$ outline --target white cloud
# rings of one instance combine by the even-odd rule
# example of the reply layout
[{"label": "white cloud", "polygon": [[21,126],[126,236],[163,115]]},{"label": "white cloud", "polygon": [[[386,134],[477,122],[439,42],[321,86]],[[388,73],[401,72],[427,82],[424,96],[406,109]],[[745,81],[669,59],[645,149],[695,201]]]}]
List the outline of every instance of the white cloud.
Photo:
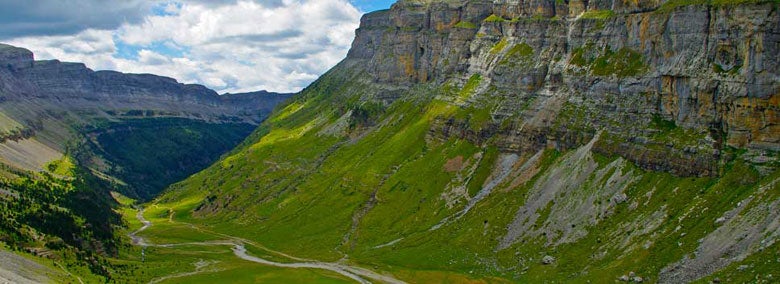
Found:
[{"label": "white cloud", "polygon": [[171,62],[168,57],[162,55],[150,50],[144,49],[138,52],[138,58],[139,56],[138,62],[147,65],[162,65],[167,64]]},{"label": "white cloud", "polygon": [[[13,39],[8,43],[33,50],[38,58],[83,62],[93,69],[108,69],[134,73],[151,73],[175,78],[186,83],[201,83],[220,92],[239,92],[265,89],[282,92],[298,91],[337,63],[346,55],[358,24],[361,13],[346,0],[283,0],[258,3],[251,1],[223,1],[219,6],[213,2],[204,5],[199,2],[169,3],[161,7],[162,15],[148,15],[137,24],[127,23],[114,30],[87,29],[74,35],[25,37]],[[131,59],[122,58],[116,53],[122,43],[141,47]],[[162,45],[167,50],[159,50]]]}]

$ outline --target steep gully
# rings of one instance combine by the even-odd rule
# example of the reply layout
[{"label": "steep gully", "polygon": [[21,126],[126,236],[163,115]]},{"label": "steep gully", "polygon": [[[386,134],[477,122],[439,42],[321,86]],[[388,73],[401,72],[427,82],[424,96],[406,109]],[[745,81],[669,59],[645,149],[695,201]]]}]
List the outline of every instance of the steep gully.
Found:
[{"label": "steep gully", "polygon": [[[187,245],[220,246],[232,246],[232,250],[237,257],[245,260],[265,265],[286,268],[299,268],[320,269],[332,271],[364,284],[372,283],[369,279],[383,283],[403,284],[404,282],[389,276],[380,274],[364,268],[333,262],[322,262],[314,260],[303,259],[287,255],[283,253],[274,251],[244,239],[228,235],[211,232],[210,233],[222,236],[227,240],[203,242],[164,244],[153,244],[138,234],[146,230],[152,226],[152,222],[145,219],[143,215],[145,209],[141,208],[137,212],[136,217],[143,225],[141,228],[128,234],[132,241],[133,245],[144,247],[164,247],[168,248]],[[249,255],[245,247],[245,243],[261,248],[275,254],[280,255],[299,262],[285,263],[275,262]],[[207,232],[207,231],[192,224],[184,223],[195,229]],[[181,275],[184,276],[191,274]]]}]

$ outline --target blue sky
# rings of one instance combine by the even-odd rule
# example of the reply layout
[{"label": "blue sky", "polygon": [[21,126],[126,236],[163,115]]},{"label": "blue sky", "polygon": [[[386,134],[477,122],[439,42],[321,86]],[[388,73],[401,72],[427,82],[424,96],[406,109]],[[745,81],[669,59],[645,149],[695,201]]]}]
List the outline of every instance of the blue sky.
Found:
[{"label": "blue sky", "polygon": [[351,2],[362,11],[369,12],[378,10],[387,9],[396,1],[394,0],[352,0]]},{"label": "blue sky", "polygon": [[130,73],[148,73],[171,77],[185,83],[203,84],[221,93],[231,93],[264,90],[280,92],[295,92],[305,87],[344,58],[350,47],[362,13],[389,8],[396,0],[114,0],[81,0],[68,4],[61,0],[38,0],[32,1],[0,0],[0,6],[8,8],[0,10],[0,41],[32,50],[37,59],[58,59],[63,61],[82,62],[94,70],[114,70]]}]

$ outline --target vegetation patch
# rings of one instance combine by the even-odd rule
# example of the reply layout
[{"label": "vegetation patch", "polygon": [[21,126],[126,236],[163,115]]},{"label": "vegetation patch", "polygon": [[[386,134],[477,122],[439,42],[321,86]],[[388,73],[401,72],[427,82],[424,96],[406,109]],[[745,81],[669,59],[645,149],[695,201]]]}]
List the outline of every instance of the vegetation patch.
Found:
[{"label": "vegetation patch", "polygon": [[534,55],[534,50],[531,46],[526,43],[522,42],[513,46],[507,53],[508,58],[509,57],[529,57]]},{"label": "vegetation patch", "polygon": [[472,96],[481,82],[482,78],[480,74],[473,74],[466,83],[458,94],[457,101],[463,103]]},{"label": "vegetation patch", "polygon": [[51,173],[57,176],[65,178],[73,177],[75,173],[74,172],[76,166],[73,161],[69,156],[65,155],[61,159],[53,161],[46,165],[45,168]]},{"label": "vegetation patch", "polygon": [[497,43],[496,43],[490,51],[490,53],[494,55],[504,50],[508,43],[508,40],[504,37]]},{"label": "vegetation patch", "polygon": [[38,173],[12,172],[13,177],[0,177],[0,244],[4,244],[14,251],[36,252],[47,255],[66,263],[71,270],[78,270],[79,274],[109,277],[109,267],[106,256],[115,256],[120,248],[120,238],[116,233],[117,227],[122,225],[120,217],[112,208],[115,204],[112,197],[108,194],[111,185],[91,174],[89,170],[70,163],[71,158],[64,158],[56,163],[50,164],[49,168],[58,174],[48,172]]},{"label": "vegetation patch", "polygon": [[751,4],[774,3],[780,3],[780,0],[670,0],[665,2],[655,11],[658,13],[669,13],[674,11],[680,7],[696,5],[726,6],[731,5]]},{"label": "vegetation patch", "polygon": [[614,75],[618,77],[629,77],[638,75],[644,73],[647,69],[644,63],[643,55],[625,46],[614,52],[610,47],[605,47],[599,55],[593,58],[594,46],[590,43],[583,46],[573,49],[570,64],[581,67],[587,67],[593,75],[600,76],[607,76]]},{"label": "vegetation patch", "polygon": [[606,49],[602,55],[595,59],[591,66],[591,70],[594,75],[600,76],[615,75],[619,77],[626,77],[640,75],[646,68],[641,54],[626,47],[624,47],[615,52],[610,49]]},{"label": "vegetation patch", "polygon": [[739,74],[740,71],[742,66],[736,66],[732,68],[729,70],[725,70],[720,64],[714,63],[713,64],[713,71],[717,73],[724,74],[729,74],[734,75]]},{"label": "vegetation patch", "polygon": [[470,29],[476,29],[477,27],[477,25],[473,23],[466,21],[461,21],[454,25],[455,28]]},{"label": "vegetation patch", "polygon": [[614,11],[610,10],[590,10],[592,11],[587,11],[583,13],[580,17],[580,19],[602,20],[610,19],[611,18],[615,16],[615,15]]},{"label": "vegetation patch", "polygon": [[651,127],[663,131],[671,131],[676,129],[677,127],[675,121],[671,120],[667,120],[662,117],[659,115],[654,115],[651,122]]},{"label": "vegetation patch", "polygon": [[124,168],[112,167],[111,173],[130,185],[132,189],[142,198],[150,198],[169,185],[197,172],[207,167],[223,154],[237,145],[253,130],[254,126],[247,124],[213,124],[200,121],[172,118],[126,120],[119,122],[112,122],[91,132],[99,146],[93,148],[102,150],[100,154],[115,164],[124,166]]},{"label": "vegetation patch", "polygon": [[522,42],[512,46],[506,53],[499,63],[499,65],[503,66],[512,67],[523,67],[530,66],[533,61],[534,50],[531,46],[524,42]]},{"label": "vegetation patch", "polygon": [[499,23],[507,21],[507,20],[502,17],[499,16],[494,14],[491,14],[491,15],[486,18],[485,18],[484,22],[491,23]]}]

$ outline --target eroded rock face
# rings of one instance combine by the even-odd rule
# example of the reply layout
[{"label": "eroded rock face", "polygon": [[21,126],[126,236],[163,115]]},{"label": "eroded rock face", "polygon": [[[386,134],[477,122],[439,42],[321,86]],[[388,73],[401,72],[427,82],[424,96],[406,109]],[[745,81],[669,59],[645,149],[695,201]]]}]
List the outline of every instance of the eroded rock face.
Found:
[{"label": "eroded rock face", "polygon": [[482,78],[476,93],[465,105],[478,106],[484,100],[500,101],[499,108],[492,110],[492,125],[482,130],[467,129],[467,124],[443,117],[432,131],[446,137],[455,133],[478,142],[498,135],[497,143],[503,150],[534,153],[543,147],[570,149],[583,145],[600,129],[607,131],[601,141],[594,146],[594,151],[620,155],[649,169],[666,171],[685,176],[717,175],[722,148],[726,146],[775,151],[780,150],[779,108],[780,80],[780,18],[773,3],[717,6],[693,5],[676,7],[665,1],[523,1],[519,0],[473,1],[408,1],[397,2],[390,10],[365,15],[347,60],[361,62],[377,83],[409,86],[420,83],[461,86],[475,73]]},{"label": "eroded rock face", "polygon": [[66,63],[55,60],[41,61],[34,61],[32,52],[25,49],[0,44],[0,79],[4,101],[20,101],[27,102],[37,99],[39,104],[54,103],[57,109],[76,111],[97,116],[104,115],[116,115],[142,113],[146,116],[180,116],[215,121],[243,122],[256,124],[262,121],[277,104],[291,95],[262,92],[220,96],[216,92],[200,85],[182,84],[171,78],[147,74],[128,74],[112,71],[93,71],[80,63]]},{"label": "eroded rock face", "polygon": [[28,50],[11,46],[5,45],[0,44],[0,62],[2,62],[5,68],[11,69],[15,69],[31,67],[33,59],[33,53]]}]

